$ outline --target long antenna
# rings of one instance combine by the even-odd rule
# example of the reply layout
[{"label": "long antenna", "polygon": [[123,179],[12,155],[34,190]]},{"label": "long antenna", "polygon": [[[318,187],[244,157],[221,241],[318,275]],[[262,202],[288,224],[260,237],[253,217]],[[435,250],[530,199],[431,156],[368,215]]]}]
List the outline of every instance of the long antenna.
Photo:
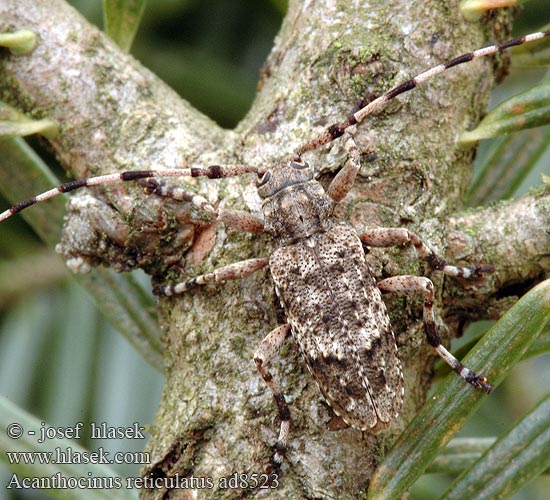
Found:
[{"label": "long antenna", "polygon": [[[328,143],[343,135],[346,129],[358,123],[388,102],[397,96],[413,89],[427,80],[455,66],[505,50],[511,47],[538,40],[550,36],[550,31],[543,31],[512,39],[502,43],[488,46],[459,56],[437,66],[433,67],[402,83],[393,87],[386,93],[370,102],[342,122],[331,125],[313,139],[296,150],[295,154],[298,158],[305,153]],[[68,182],[24,201],[18,203],[0,214],[0,222],[28,207],[56,196],[79,188],[110,184],[122,181],[130,181],[155,177],[197,177],[202,176],[214,179],[239,175],[247,173],[262,174],[262,169],[258,167],[233,165],[221,166],[215,165],[210,167],[200,168],[166,169],[139,171],[130,171],[87,178]]]},{"label": "long antenna", "polygon": [[155,177],[155,178],[166,177],[206,177],[214,179],[234,176],[249,173],[257,173],[261,170],[255,166],[227,165],[221,166],[215,165],[203,168],[164,169],[139,171],[128,171],[76,180],[68,182],[44,192],[29,199],[18,203],[0,214],[0,222],[16,214],[26,208],[35,204],[52,198],[60,194],[69,192],[84,187],[90,187],[100,185],[114,184],[123,181],[131,181]]},{"label": "long antenna", "polygon": [[550,36],[550,31],[545,31],[531,34],[509,40],[500,44],[495,44],[467,53],[461,55],[439,65],[431,68],[400,84],[395,86],[381,96],[373,100],[367,104],[358,111],[348,117],[345,121],[331,125],[328,127],[316,137],[299,148],[295,153],[299,157],[309,151],[313,150],[334,140],[342,135],[348,127],[359,123],[365,118],[397,96],[413,89],[427,80],[443,72],[452,67],[469,62],[475,59],[497,53],[507,49],[511,47],[538,40]]}]

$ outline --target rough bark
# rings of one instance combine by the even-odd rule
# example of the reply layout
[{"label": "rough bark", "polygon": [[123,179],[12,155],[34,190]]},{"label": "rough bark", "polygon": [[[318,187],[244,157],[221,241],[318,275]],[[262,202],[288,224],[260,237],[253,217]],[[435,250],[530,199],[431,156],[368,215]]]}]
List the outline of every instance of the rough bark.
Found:
[{"label": "rough bark", "polygon": [[[54,118],[61,126],[61,135],[49,143],[60,161],[77,177],[123,170],[215,163],[275,164],[326,125],[343,118],[368,91],[376,94],[442,60],[483,45],[488,38],[504,38],[508,33],[490,31],[495,19],[482,24],[467,24],[458,14],[458,1],[373,1],[351,2],[293,1],[262,73],[258,95],[248,115],[234,131],[224,131],[186,103],[60,0],[0,0],[0,30],[27,28],[39,33],[38,47],[27,56],[1,55],[2,97],[34,115]],[[499,314],[512,298],[540,279],[550,268],[549,198],[545,193],[479,210],[461,212],[461,197],[469,181],[473,151],[457,148],[456,137],[464,128],[471,128],[483,114],[492,82],[492,60],[484,60],[454,69],[425,87],[399,99],[357,129],[356,140],[365,151],[375,147],[377,158],[366,158],[355,189],[338,210],[338,216],[358,227],[365,225],[404,226],[415,230],[441,254],[459,262],[492,262],[496,271],[482,283],[463,286],[433,273],[438,292],[438,309],[448,327],[441,332],[451,338],[471,320]],[[202,289],[181,297],[158,301],[166,348],[166,384],[148,448],[155,460],[146,472],[169,475],[217,477],[264,471],[279,427],[271,394],[257,373],[251,356],[262,338],[282,320],[267,270],[240,281]],[[430,350],[423,339],[418,301],[388,300],[406,374],[406,400],[402,415],[388,432],[376,436],[350,429],[333,432],[326,427],[332,415],[290,341],[273,370],[288,398],[293,416],[289,454],[277,490],[257,493],[270,498],[358,498],[367,488],[370,475],[389,446],[424,401],[431,376]],[[61,247],[76,266],[100,263],[122,269],[143,267],[159,281],[182,271],[191,275],[243,258],[268,255],[270,243],[266,235],[250,236],[230,231],[189,207],[143,196],[138,189],[123,185],[99,191],[92,211],[81,202],[72,204]],[[245,177],[223,181],[196,181],[195,188],[221,207],[259,209],[252,178]],[[379,276],[425,273],[411,249],[399,252],[372,251],[368,258]],[[327,181],[345,159],[341,142],[306,155]],[[248,494],[241,490],[198,490],[199,498],[239,498]],[[143,498],[161,497],[164,492],[143,491]],[[173,498],[186,498],[184,490],[172,492]],[[516,213],[529,214],[528,221]]]}]

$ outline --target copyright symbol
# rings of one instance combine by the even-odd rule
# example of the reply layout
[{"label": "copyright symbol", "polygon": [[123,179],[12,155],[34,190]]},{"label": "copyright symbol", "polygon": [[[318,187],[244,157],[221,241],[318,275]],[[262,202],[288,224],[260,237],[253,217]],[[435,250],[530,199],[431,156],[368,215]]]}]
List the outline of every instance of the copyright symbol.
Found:
[{"label": "copyright symbol", "polygon": [[23,434],[23,428],[20,424],[16,423],[12,423],[7,426],[6,430],[8,437],[13,438],[11,439],[16,439],[20,438]]}]

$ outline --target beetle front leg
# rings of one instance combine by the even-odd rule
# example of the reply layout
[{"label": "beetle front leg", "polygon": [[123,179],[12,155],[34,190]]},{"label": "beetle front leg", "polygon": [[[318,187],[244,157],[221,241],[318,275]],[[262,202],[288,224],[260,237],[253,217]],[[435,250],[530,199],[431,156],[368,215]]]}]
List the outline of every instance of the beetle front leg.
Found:
[{"label": "beetle front leg", "polygon": [[351,134],[346,134],[347,139],[345,143],[345,148],[348,154],[348,160],[345,166],[339,171],[330,184],[327,190],[327,194],[336,202],[341,201],[348,193],[352,188],[361,165],[360,160],[360,152]]},{"label": "beetle front leg", "polygon": [[382,293],[394,293],[403,296],[418,295],[422,296],[424,300],[423,309],[424,330],[428,341],[443,360],[457,373],[465,380],[472,385],[483,390],[488,393],[492,391],[492,387],[484,376],[478,374],[466,367],[447,350],[441,343],[441,339],[436,327],[433,309],[434,291],[433,283],[428,278],[406,275],[384,279],[377,284]]}]

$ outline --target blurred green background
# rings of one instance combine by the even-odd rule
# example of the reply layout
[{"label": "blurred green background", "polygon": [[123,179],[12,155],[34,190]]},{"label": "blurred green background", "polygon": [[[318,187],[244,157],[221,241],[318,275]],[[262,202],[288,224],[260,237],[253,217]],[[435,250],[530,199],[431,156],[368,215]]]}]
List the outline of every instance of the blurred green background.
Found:
[{"label": "blurred green background", "polygon": [[[67,426],[79,422],[104,422],[116,426],[127,426],[136,421],[143,425],[153,421],[163,383],[162,376],[142,359],[124,338],[116,332],[96,309],[88,295],[73,282],[60,259],[47,250],[20,219],[3,223],[0,250],[0,393],[39,418],[55,426]],[[277,33],[286,7],[284,0],[158,0],[147,5],[131,53],[169,84],[184,98],[225,127],[233,127],[247,111],[254,97],[259,71]],[[550,356],[546,355],[520,364],[508,379],[488,400],[461,435],[470,436],[492,436],[500,433],[539,399],[550,386]],[[517,26],[517,34],[538,30],[540,19],[550,19],[550,6],[547,0],[528,2]],[[411,500],[436,499],[449,482],[448,476],[431,474],[424,477],[413,489]],[[546,475],[513,498],[527,500],[549,500],[550,480]],[[84,440],[83,446],[93,449],[103,446],[112,451],[141,451],[145,443],[141,440],[92,442]],[[0,464],[0,498],[46,498],[38,491],[8,491],[3,488],[11,474]],[[83,0],[71,2],[86,18],[98,26],[102,25],[101,3]],[[540,172],[550,173],[548,151],[519,189],[519,195],[540,182]],[[521,77],[512,75],[495,95],[496,103],[525,83],[526,72],[522,70]],[[120,475],[137,475],[137,466],[115,466]],[[137,279],[148,289],[147,277],[137,274]],[[481,162],[490,146],[484,145],[480,154]],[[527,74],[540,79],[541,73],[533,70]]]}]

